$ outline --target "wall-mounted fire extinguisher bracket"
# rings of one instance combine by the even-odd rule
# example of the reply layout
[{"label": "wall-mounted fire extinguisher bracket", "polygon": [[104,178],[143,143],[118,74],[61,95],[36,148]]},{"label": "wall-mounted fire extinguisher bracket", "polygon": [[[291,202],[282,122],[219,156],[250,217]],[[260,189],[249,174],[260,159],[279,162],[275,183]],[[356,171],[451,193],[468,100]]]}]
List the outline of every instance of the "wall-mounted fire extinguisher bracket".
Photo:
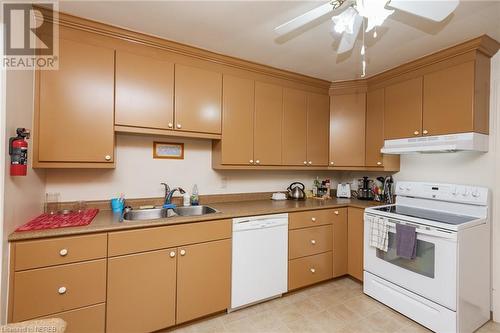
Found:
[{"label": "wall-mounted fire extinguisher bracket", "polygon": [[28,142],[25,140],[30,138],[30,130],[25,128],[17,128],[16,131],[17,136],[9,138],[9,154],[11,158],[10,169],[10,176],[27,176],[28,154]]}]

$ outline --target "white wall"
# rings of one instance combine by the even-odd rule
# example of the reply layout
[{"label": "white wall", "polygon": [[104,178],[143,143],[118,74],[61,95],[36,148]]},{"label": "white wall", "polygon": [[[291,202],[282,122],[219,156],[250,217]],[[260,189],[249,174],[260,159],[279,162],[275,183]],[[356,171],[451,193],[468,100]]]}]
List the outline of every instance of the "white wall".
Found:
[{"label": "white wall", "polygon": [[[6,239],[9,234],[13,232],[15,228],[25,223],[30,219],[40,214],[43,204],[45,189],[45,181],[43,172],[33,170],[32,167],[28,168],[28,175],[25,177],[9,177],[9,167],[10,159],[6,155],[5,162],[5,173],[4,196],[2,251],[1,298],[1,319],[3,323],[6,319],[5,315],[7,295],[8,245]],[[33,113],[33,85],[34,71],[29,71],[19,70],[17,71],[8,71],[6,77],[6,127],[5,140],[15,135],[17,126],[32,129]],[[29,140],[30,147],[32,147],[32,140]],[[31,155],[29,159],[31,162]]]},{"label": "white wall", "polygon": [[426,181],[477,185],[490,188],[492,196],[492,207],[491,212],[493,232],[493,254],[492,258],[493,266],[493,295],[494,317],[496,321],[500,321],[500,200],[500,192],[496,189],[500,188],[500,178],[498,170],[500,170],[500,157],[498,153],[500,145],[500,136],[497,132],[500,128],[500,52],[492,59],[490,111],[490,126],[489,149],[488,153],[469,153],[465,152],[432,154],[406,155],[401,156],[401,171],[394,176],[396,180]]},{"label": "white wall", "polygon": [[[46,170],[46,191],[60,193],[62,201],[108,199],[123,193],[130,198],[137,198],[158,197],[163,195],[163,188],[159,182],[166,182],[172,186],[179,186],[189,191],[196,183],[201,194],[232,193],[259,192],[264,191],[283,191],[293,181],[302,181],[309,189],[315,177],[325,178],[330,177],[337,181],[362,176],[358,173],[305,171],[216,171],[211,168],[211,140],[206,140],[171,138],[155,138],[146,136],[124,135],[118,135],[116,149],[116,170]],[[174,142],[183,142],[185,146],[185,160],[152,159],[153,141]],[[371,176],[379,175],[372,172]]]}]

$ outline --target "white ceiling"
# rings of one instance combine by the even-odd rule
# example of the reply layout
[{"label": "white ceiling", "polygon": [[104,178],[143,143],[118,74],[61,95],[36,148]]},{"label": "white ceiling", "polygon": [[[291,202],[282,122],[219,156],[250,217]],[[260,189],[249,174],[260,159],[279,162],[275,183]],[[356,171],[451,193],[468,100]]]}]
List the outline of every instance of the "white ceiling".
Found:
[{"label": "white ceiling", "polygon": [[[359,78],[360,69],[359,40],[353,53],[336,55],[337,40],[330,32],[331,22],[328,17],[320,18],[304,29],[281,39],[273,32],[273,28],[325,2],[323,1],[62,1],[59,6],[61,11],[142,32],[221,53],[331,81]],[[367,35],[367,49],[368,75],[374,74],[419,57],[486,33],[500,41],[500,1],[462,1],[456,11],[442,23],[435,23],[398,12],[389,17],[379,31],[377,41]]]}]

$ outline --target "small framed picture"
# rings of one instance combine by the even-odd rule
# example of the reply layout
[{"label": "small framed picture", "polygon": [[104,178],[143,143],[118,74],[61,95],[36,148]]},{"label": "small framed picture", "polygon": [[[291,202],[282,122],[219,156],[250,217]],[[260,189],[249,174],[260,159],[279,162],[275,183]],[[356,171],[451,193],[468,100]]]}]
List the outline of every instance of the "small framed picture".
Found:
[{"label": "small framed picture", "polygon": [[153,144],[153,159],[184,159],[184,143],[176,143],[158,142],[154,141]]}]

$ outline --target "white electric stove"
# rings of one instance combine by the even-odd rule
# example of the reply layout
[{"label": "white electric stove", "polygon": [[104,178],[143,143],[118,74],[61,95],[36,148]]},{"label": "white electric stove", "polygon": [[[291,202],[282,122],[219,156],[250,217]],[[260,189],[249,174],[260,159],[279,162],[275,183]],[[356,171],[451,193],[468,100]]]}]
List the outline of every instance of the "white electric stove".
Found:
[{"label": "white electric stove", "polygon": [[[364,242],[364,292],[436,332],[472,332],[490,319],[490,225],[488,217],[488,209],[489,197],[487,188],[461,185],[414,182],[397,182],[396,187],[396,204],[365,209]],[[397,224],[413,225],[416,229],[417,237],[417,253],[415,259],[409,260],[397,256],[395,230]],[[369,238],[372,220],[385,219],[389,226],[389,250],[384,252],[369,245]]]}]

